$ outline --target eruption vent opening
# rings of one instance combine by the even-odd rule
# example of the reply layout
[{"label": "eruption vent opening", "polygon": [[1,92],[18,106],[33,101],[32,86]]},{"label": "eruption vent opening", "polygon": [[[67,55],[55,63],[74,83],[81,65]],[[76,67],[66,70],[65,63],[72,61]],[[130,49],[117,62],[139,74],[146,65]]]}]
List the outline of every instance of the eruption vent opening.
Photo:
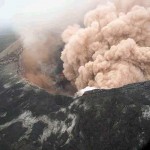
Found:
[{"label": "eruption vent opening", "polygon": [[[89,1],[88,8],[85,4],[86,9],[84,9],[75,4],[75,9],[69,9],[63,14],[56,18],[52,24],[52,20],[44,21],[40,24],[36,23],[36,20],[31,26],[27,24],[23,29],[19,30],[21,37],[24,49],[20,59],[21,65],[23,69],[22,74],[28,81],[37,85],[45,89],[51,93],[72,95],[77,91],[87,87],[91,87],[104,89],[117,88],[128,84],[150,80],[150,0],[128,0],[126,1],[114,0],[102,5],[100,0]],[[77,14],[73,12],[78,12],[76,18],[73,17]],[[76,8],[85,11],[77,11]],[[94,4],[90,8],[89,4]],[[68,15],[72,19],[68,20]]]},{"label": "eruption vent opening", "polygon": [[[40,54],[40,52],[43,53],[36,58],[35,57],[35,53],[34,55],[32,54],[31,56],[31,51],[26,50],[28,49],[23,49],[21,56],[20,54],[19,65],[19,74],[31,84],[32,84],[41,88],[52,94],[58,94],[70,96],[73,96],[76,90],[65,77],[63,73],[63,63],[61,59],[60,58],[62,49],[60,46],[55,52],[51,53],[48,53],[52,51],[50,51],[45,52],[45,49],[41,51],[41,49],[34,51],[39,54]],[[45,53],[43,56],[44,51]]]}]

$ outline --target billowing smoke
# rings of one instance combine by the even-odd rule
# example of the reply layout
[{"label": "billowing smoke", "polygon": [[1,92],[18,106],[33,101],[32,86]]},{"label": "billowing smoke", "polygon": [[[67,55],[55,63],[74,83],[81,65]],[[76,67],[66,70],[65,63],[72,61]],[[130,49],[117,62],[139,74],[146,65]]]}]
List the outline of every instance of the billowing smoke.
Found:
[{"label": "billowing smoke", "polygon": [[[59,94],[71,94],[78,90],[89,86],[99,88],[111,88],[120,87],[127,84],[132,83],[149,80],[150,78],[150,19],[150,0],[114,0],[106,3],[104,0],[73,0],[69,2],[66,0],[38,0],[31,8],[27,8],[25,12],[31,11],[33,15],[23,13],[15,17],[15,26],[21,38],[23,47],[23,52],[20,59],[20,63],[22,67],[21,72],[22,76],[32,83],[33,83],[43,88],[52,93]],[[55,1],[55,4],[61,6],[53,9],[53,4]],[[40,9],[37,13],[35,12]]]},{"label": "billowing smoke", "polygon": [[63,62],[63,66],[64,68],[63,72],[65,76],[71,83],[75,87],[79,90],[88,86],[102,88],[113,88],[120,87],[127,84],[132,83],[143,81],[150,80],[150,0],[117,0],[113,3],[108,2],[107,4],[97,6],[97,8],[87,13],[84,18],[84,27],[80,27],[80,25],[76,24],[70,26],[63,32],[62,37],[65,43],[65,47],[62,53],[61,58]]},{"label": "billowing smoke", "polygon": [[100,0],[85,0],[79,1],[73,0],[69,2],[66,0],[38,0],[30,6],[26,8],[22,13],[15,16],[15,27],[21,38],[22,43],[23,47],[23,52],[20,59],[20,63],[22,68],[21,71],[22,76],[28,80],[28,81],[41,87],[52,93],[59,94],[71,94],[75,92],[75,89],[65,77],[62,72],[63,70],[63,63],[60,58],[62,49],[63,51],[64,44],[61,38],[61,35],[64,30],[69,24],[78,23],[83,25],[82,21],[85,13],[91,9],[95,8],[99,1]]}]

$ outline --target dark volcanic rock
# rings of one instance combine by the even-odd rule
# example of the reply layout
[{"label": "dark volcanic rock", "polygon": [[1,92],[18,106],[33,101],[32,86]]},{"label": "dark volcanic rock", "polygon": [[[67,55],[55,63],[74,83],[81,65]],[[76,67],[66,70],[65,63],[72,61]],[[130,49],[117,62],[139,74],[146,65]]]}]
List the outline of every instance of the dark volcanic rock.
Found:
[{"label": "dark volcanic rock", "polygon": [[78,101],[78,103],[73,106],[71,110],[74,112],[79,113],[78,125],[76,127],[76,132],[77,134],[75,139],[80,139],[80,143],[78,142],[76,149],[95,150],[99,149],[106,150],[117,150],[138,149],[148,142],[150,138],[150,92],[149,94],[150,86],[150,82],[141,83],[137,84],[129,85],[122,88],[109,90],[96,90],[88,93],[81,97]]},{"label": "dark volcanic rock", "polygon": [[58,95],[50,95],[49,93],[20,81],[2,90],[0,96],[0,146],[2,150],[39,150],[49,150],[47,149],[56,150],[99,150],[97,149],[106,150],[118,150],[139,149],[149,141],[150,137],[150,82],[139,83],[126,86],[121,88],[108,90],[94,90],[86,93],[82,96],[75,99],[69,97]]},{"label": "dark volcanic rock", "polygon": [[[121,88],[108,90],[95,90],[87,92],[82,96],[74,99],[70,97],[59,95],[52,95],[37,87],[30,85],[19,77],[17,74],[17,62],[12,59],[11,63],[4,59],[2,59],[5,63],[0,64],[0,150],[137,150],[142,148],[150,139],[150,81],[125,86]],[[4,51],[2,54],[9,59],[9,55],[4,55]],[[15,55],[11,55],[11,58],[16,57]]]}]

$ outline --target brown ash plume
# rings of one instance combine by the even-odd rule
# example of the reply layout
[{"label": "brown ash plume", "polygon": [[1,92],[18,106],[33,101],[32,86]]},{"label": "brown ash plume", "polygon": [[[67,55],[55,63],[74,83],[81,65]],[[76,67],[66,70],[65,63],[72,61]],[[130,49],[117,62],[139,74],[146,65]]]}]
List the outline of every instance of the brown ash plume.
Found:
[{"label": "brown ash plume", "polygon": [[145,0],[118,1],[114,3],[108,3],[105,5],[100,5],[95,9],[87,13],[84,18],[84,26],[83,28],[76,25],[70,26],[66,29],[62,35],[63,40],[66,44],[61,56],[63,62],[64,72],[63,70],[65,76],[72,84],[75,87],[79,90],[88,86],[91,86],[101,88],[113,88],[120,87],[127,84],[132,83],[143,81],[150,80],[150,14],[150,1]]}]

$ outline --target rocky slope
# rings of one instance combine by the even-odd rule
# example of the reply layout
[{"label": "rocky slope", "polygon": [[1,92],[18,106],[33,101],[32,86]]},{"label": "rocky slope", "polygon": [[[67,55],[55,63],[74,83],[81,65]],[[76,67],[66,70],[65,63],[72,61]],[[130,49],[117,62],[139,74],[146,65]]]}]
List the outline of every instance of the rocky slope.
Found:
[{"label": "rocky slope", "polygon": [[[150,81],[125,86],[121,88],[106,90],[95,90],[85,93],[83,96],[75,98],[59,95],[52,95],[37,87],[30,85],[19,77],[17,73],[17,60],[13,59],[9,62],[10,55],[7,55],[3,61],[8,63],[2,63],[0,67],[0,150],[100,150],[132,150],[141,149],[150,139]],[[11,58],[16,57],[14,54]]]}]

